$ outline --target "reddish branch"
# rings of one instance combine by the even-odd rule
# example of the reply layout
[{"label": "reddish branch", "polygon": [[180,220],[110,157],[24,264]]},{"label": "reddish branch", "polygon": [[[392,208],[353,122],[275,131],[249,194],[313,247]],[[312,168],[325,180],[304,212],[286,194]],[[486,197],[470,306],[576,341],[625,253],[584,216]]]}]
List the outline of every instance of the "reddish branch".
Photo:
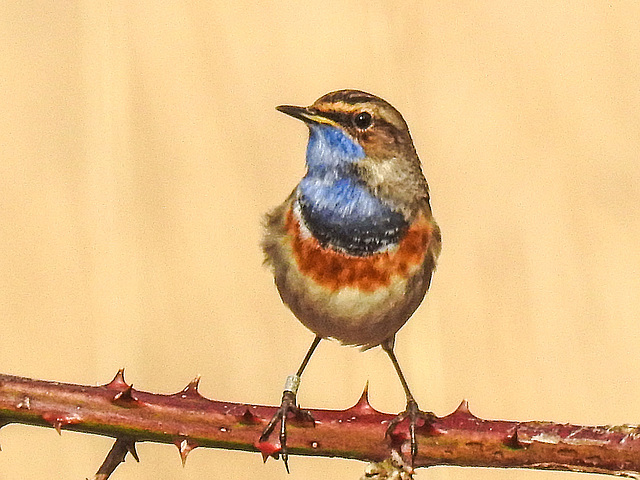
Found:
[{"label": "reddish branch", "polygon": [[[277,455],[279,448],[277,437],[266,443],[255,444],[262,430],[275,411],[275,407],[240,404],[206,399],[198,391],[198,378],[191,382],[180,392],[170,395],[155,394],[136,390],[126,383],[121,370],[110,383],[100,386],[86,386],[42,381],[0,374],[0,427],[11,422],[52,427],[59,431],[65,429],[114,437],[117,441],[95,478],[106,479],[129,452],[135,456],[135,442],[171,443],[177,446],[183,462],[194,447],[210,447],[261,452],[264,458]],[[637,476],[640,472],[640,427],[627,425],[590,427],[546,422],[516,422],[483,420],[470,413],[464,401],[453,413],[421,428],[419,434],[419,452],[415,462],[415,467],[440,465],[536,468]],[[385,440],[386,424],[394,417],[371,408],[365,391],[357,404],[347,410],[309,410],[316,421],[316,425],[289,422],[288,446],[291,454],[350,458],[379,462],[389,457],[392,450],[400,450],[406,457],[408,445],[406,429],[401,428],[391,441]]]}]

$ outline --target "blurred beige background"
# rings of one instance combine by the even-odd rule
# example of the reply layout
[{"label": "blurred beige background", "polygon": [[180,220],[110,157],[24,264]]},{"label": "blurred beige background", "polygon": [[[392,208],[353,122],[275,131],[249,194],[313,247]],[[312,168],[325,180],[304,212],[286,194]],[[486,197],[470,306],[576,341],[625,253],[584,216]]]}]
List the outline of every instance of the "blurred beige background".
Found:
[{"label": "blurred beige background", "polygon": [[[78,2],[3,2],[0,6],[0,255],[0,372],[52,380],[93,384],[107,382],[121,366],[137,388],[166,393],[178,391],[199,372],[204,394],[217,399],[273,404],[278,402],[284,377],[296,369],[312,337],[281,304],[259,250],[261,215],[284,199],[304,172],[305,127],[273,109],[281,103],[308,104],[328,91],[347,87],[368,90],[394,103],[408,121],[431,186],[433,207],[444,236],[443,253],[428,299],[398,336],[397,353],[421,406],[443,415],[467,397],[474,413],[489,418],[598,424],[640,421],[640,295],[640,28],[640,7],[636,1],[514,2],[303,2],[257,5],[252,2]],[[242,479],[358,479],[364,464],[352,461],[293,457],[289,478],[279,462],[263,464],[258,454],[196,449],[183,470],[174,446],[139,445],[140,465],[129,459],[113,476],[114,480],[219,478]],[[299,399],[307,407],[345,408],[354,403],[369,379],[373,406],[393,413],[404,408],[402,390],[385,355],[379,348],[365,353],[328,343],[320,346],[303,380]],[[112,444],[109,439],[23,426],[1,429],[0,479],[50,478],[79,479],[93,475]],[[447,468],[419,472],[417,479],[578,478],[578,474]]]}]

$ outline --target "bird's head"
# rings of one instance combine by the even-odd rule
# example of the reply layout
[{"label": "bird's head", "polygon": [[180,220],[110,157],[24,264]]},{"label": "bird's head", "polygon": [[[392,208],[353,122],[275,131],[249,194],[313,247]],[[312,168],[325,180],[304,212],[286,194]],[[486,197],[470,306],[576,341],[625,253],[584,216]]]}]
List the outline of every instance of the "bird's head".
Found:
[{"label": "bird's head", "polygon": [[416,198],[428,196],[427,187],[407,125],[402,116],[392,105],[377,96],[357,90],[340,90],[326,94],[307,107],[284,105],[276,108],[280,111],[305,122],[310,130],[307,158],[308,175],[319,176],[331,176],[355,173],[376,193],[391,200],[413,202]]},{"label": "bird's head", "polygon": [[[312,136],[319,134],[333,144],[325,147],[338,149],[348,156],[360,155],[382,159],[403,154],[408,150],[414,154],[412,142],[407,125],[399,112],[392,105],[378,97],[358,90],[341,90],[324,95],[308,107],[302,107],[286,105],[277,107],[278,110],[303,121],[309,126]],[[348,142],[354,144],[349,147]]]}]

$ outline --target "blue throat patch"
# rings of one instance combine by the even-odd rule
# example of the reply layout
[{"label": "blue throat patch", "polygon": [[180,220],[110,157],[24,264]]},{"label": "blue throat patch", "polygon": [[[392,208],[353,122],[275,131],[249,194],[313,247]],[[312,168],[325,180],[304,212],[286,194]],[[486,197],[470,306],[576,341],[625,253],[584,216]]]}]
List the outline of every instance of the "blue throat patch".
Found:
[{"label": "blue throat patch", "polygon": [[384,249],[390,245],[398,243],[408,228],[408,224],[403,215],[390,207],[372,194],[366,186],[358,177],[355,166],[358,160],[365,157],[364,149],[338,127],[310,124],[310,135],[307,150],[307,173],[298,186],[298,201],[305,224],[323,247],[333,247],[355,256],[367,256]]}]

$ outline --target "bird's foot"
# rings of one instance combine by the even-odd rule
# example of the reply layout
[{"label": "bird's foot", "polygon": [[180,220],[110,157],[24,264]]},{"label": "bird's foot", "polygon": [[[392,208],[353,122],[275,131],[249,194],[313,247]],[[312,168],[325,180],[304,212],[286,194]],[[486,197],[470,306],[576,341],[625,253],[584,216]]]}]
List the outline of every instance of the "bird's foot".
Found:
[{"label": "bird's foot", "polygon": [[410,450],[411,458],[411,467],[413,467],[418,450],[418,445],[416,437],[416,432],[417,428],[429,427],[437,418],[434,413],[420,411],[416,401],[411,398],[407,403],[406,409],[390,421],[385,436],[388,438],[392,438],[399,424],[408,419],[409,423]]},{"label": "bird's foot", "polygon": [[310,423],[315,427],[315,421],[309,412],[300,408],[296,403],[296,394],[291,391],[284,390],[283,394],[281,404],[265,429],[259,439],[259,443],[267,442],[271,434],[274,430],[277,424],[280,423],[279,439],[280,443],[280,448],[271,453],[276,459],[280,455],[284,463],[287,473],[289,473],[288,460],[288,454],[286,442],[287,440],[287,421],[289,416],[292,415],[291,419],[301,423]]}]

